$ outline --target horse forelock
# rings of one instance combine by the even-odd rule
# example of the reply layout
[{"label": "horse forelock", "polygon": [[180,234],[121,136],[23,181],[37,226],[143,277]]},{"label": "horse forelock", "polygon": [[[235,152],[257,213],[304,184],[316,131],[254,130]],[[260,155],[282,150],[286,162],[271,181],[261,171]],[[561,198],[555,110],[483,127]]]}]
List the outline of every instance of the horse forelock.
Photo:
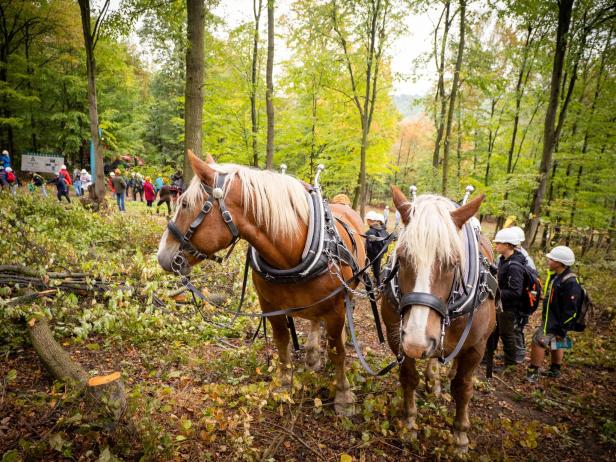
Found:
[{"label": "horse forelock", "polygon": [[401,233],[398,242],[398,248],[401,256],[410,262],[416,275],[421,268],[432,268],[437,260],[441,266],[452,266],[459,262],[464,268],[463,261],[464,256],[462,234],[453,221],[450,212],[456,208],[451,201],[444,197],[426,194],[418,196],[411,206],[409,221]]},{"label": "horse forelock", "polygon": [[[298,180],[289,175],[284,175],[270,171],[263,171],[233,164],[212,164],[212,168],[219,173],[227,174],[223,187],[223,195],[226,196],[230,188],[236,180],[240,182],[242,207],[245,215],[250,214],[255,217],[256,225],[264,227],[266,231],[273,238],[293,238],[297,233],[297,228],[300,223],[308,224],[310,211],[304,187]],[[181,198],[190,211],[194,212],[196,208],[200,208],[206,199],[206,194],[201,186],[201,180],[195,176]]]}]

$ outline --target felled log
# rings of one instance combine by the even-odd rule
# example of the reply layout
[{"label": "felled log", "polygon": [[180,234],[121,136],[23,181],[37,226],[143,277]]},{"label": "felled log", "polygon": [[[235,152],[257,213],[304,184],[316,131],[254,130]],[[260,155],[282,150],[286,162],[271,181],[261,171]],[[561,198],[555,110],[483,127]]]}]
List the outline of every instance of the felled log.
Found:
[{"label": "felled log", "polygon": [[55,340],[52,332],[46,320],[33,317],[27,323],[30,340],[34,348],[45,367],[55,379],[69,382],[81,389],[85,390],[86,400],[101,410],[106,411],[118,421],[124,413],[127,405],[125,392],[120,373],[116,372],[108,375],[90,377],[80,364],[72,360],[70,356]]}]

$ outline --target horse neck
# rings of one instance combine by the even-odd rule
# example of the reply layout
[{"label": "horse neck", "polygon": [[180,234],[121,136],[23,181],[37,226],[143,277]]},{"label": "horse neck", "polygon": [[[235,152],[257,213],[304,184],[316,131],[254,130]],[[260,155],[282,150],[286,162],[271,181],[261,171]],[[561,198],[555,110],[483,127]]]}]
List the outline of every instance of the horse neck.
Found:
[{"label": "horse neck", "polygon": [[308,232],[308,226],[298,219],[298,227],[293,239],[274,236],[264,227],[257,224],[253,214],[249,213],[244,215],[242,222],[238,224],[239,231],[242,238],[246,240],[259,254],[264,260],[274,267],[280,269],[289,269],[297,266],[300,262]]}]

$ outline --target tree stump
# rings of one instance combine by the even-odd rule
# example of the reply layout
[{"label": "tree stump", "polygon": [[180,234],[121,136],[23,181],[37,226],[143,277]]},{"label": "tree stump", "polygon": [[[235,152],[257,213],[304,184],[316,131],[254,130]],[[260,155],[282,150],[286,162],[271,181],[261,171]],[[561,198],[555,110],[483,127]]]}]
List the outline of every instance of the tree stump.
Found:
[{"label": "tree stump", "polygon": [[119,371],[108,375],[90,377],[80,364],[72,360],[70,356],[55,340],[52,332],[46,320],[32,317],[27,323],[29,335],[33,346],[43,364],[55,379],[70,382],[80,389],[84,389],[86,400],[91,403],[99,410],[104,410],[113,416],[115,420],[119,420],[125,412],[127,405],[125,392]]}]

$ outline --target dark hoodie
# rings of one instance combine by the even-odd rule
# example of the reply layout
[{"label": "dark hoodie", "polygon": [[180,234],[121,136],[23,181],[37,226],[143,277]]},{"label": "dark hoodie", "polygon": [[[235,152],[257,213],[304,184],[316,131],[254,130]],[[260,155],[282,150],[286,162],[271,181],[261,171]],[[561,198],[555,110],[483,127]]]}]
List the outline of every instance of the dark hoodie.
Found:
[{"label": "dark hoodie", "polygon": [[[501,256],[499,262],[497,279],[500,292],[500,297],[504,311],[512,311],[517,313],[522,305],[522,301],[524,285],[524,270],[523,268],[526,264],[526,257],[518,251],[514,249],[514,253],[507,259]],[[519,262],[522,266],[510,263],[514,261]]]},{"label": "dark hoodie", "polygon": [[542,326],[544,334],[554,334],[564,338],[567,331],[571,329],[574,320],[576,315],[578,306],[583,300],[582,289],[575,276],[565,277],[572,272],[568,267],[564,272],[552,278],[551,282],[544,300],[542,315]]}]

